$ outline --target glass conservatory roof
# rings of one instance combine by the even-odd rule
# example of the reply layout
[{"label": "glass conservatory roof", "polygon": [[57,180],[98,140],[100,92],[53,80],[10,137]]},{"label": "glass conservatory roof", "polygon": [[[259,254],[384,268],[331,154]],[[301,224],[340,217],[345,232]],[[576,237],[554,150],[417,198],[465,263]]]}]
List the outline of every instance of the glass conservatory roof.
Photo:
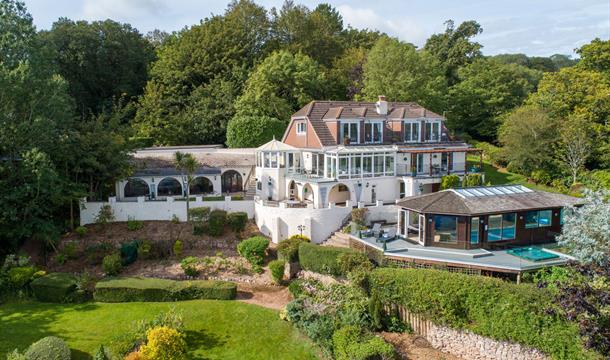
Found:
[{"label": "glass conservatory roof", "polygon": [[463,197],[480,197],[487,196],[508,195],[524,193],[528,193],[532,192],[532,190],[522,185],[505,185],[501,186],[493,186],[477,187],[457,189],[451,189],[459,195]]},{"label": "glass conservatory roof", "polygon": [[339,154],[360,153],[368,153],[389,152],[393,152],[397,151],[397,146],[378,146],[372,145],[370,146],[339,146],[325,149],[326,153],[333,154]]}]

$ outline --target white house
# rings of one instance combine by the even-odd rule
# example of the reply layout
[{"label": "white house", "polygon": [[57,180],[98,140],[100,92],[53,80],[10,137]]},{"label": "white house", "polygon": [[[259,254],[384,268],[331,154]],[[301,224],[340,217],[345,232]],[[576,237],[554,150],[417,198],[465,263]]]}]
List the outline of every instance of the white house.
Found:
[{"label": "white house", "polygon": [[[478,164],[467,165],[466,154],[479,151],[449,136],[444,118],[414,103],[388,102],[381,95],[378,102],[313,101],[295,113],[281,141],[274,139],[256,149],[223,149],[216,146],[142,148],[134,154],[135,171],[131,177],[116,184],[116,197],[109,200],[119,221],[132,217],[143,220],[166,220],[174,216],[186,220],[186,212],[183,200],[186,194],[186,177],[175,169],[172,160],[176,151],[192,153],[201,165],[190,188],[191,197],[195,198],[192,207],[205,206],[233,211],[245,211],[253,217],[261,230],[276,242],[296,233],[307,235],[315,242],[321,242],[341,226],[353,207],[369,207],[370,217],[397,222],[396,200],[439,190],[442,176],[453,174],[463,177],[471,171],[479,171]],[[81,212],[81,224],[91,223],[102,204],[84,202]]]}]

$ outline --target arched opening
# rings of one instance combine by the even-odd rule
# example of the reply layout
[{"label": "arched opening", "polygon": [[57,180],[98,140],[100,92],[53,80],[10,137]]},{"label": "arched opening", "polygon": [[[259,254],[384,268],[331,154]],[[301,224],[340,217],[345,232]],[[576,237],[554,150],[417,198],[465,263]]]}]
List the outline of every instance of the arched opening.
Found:
[{"label": "arched opening", "polygon": [[344,184],[340,183],[332,187],[328,195],[329,203],[334,203],[339,206],[345,206],[347,201],[350,200],[351,194],[349,188]]},{"label": "arched opening", "polygon": [[160,181],[158,185],[157,192],[158,196],[177,196],[182,195],[182,187],[179,181],[171,177],[167,177]]},{"label": "arched opening", "polygon": [[314,195],[313,190],[310,184],[305,184],[303,187],[303,192],[302,199],[307,202],[314,203]]},{"label": "arched opening", "polygon": [[150,194],[150,190],[148,184],[143,180],[139,178],[130,178],[124,187],[124,197],[132,197],[147,196]]},{"label": "arched opening", "polygon": [[243,191],[242,176],[237,171],[233,170],[228,170],[222,174],[221,178],[222,192],[225,193],[230,193],[239,192]]},{"label": "arched opening", "polygon": [[294,182],[296,181],[291,180],[289,184],[288,191],[288,198],[291,200],[300,200],[296,183]]},{"label": "arched opening", "polygon": [[213,185],[211,181],[207,178],[202,176],[201,177],[197,177],[194,179],[192,181],[189,188],[190,192],[191,195],[204,194],[214,193],[213,192]]}]

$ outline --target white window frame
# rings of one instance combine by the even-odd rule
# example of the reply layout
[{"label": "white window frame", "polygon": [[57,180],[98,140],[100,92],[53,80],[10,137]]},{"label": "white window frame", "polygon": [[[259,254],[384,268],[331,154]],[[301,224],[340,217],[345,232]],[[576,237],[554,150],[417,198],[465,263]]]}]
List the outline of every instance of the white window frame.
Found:
[{"label": "white window frame", "polygon": [[348,126],[348,132],[349,132],[348,136],[350,139],[350,144],[360,144],[360,120],[348,120],[346,121],[341,121],[340,124],[340,143],[343,143],[345,137],[344,130],[344,125],[347,124],[356,124],[357,134],[357,141],[352,143],[351,138],[351,126],[352,125]]},{"label": "white window frame", "polygon": [[[364,128],[365,134],[364,138],[366,144],[379,144],[383,143],[383,132],[384,126],[383,121],[366,121],[364,124]],[[371,140],[373,137],[374,131],[374,127],[377,126],[379,127],[379,131],[380,137],[379,141],[373,141],[375,140],[368,141],[366,140],[367,130],[366,132],[367,125],[370,125],[371,132]]]},{"label": "white window frame", "polygon": [[[403,141],[409,143],[416,143],[421,142],[421,122],[416,120],[411,120],[407,121],[404,121],[404,130],[405,128]],[[417,139],[415,140],[406,140],[407,129],[407,125],[411,125],[409,127],[409,132],[407,133],[411,134],[413,125],[417,125]]]},{"label": "white window frame", "polygon": [[297,127],[296,134],[299,135],[305,135],[307,132],[307,122],[303,121],[299,121],[296,125]]},{"label": "white window frame", "polygon": [[[429,139],[424,141],[427,142],[440,142],[441,138],[442,129],[441,122],[440,120],[426,120],[424,123],[424,132],[425,134],[424,139],[429,136],[430,138],[434,137],[432,136],[435,124],[439,127],[438,128],[437,139]],[[430,124],[430,133],[426,132],[427,123],[428,124]]]}]

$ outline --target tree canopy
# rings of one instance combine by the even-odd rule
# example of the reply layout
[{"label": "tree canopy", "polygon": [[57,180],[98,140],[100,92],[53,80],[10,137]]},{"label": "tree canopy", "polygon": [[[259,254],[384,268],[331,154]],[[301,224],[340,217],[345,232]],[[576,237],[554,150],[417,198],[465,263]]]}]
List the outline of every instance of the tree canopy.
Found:
[{"label": "tree canopy", "polygon": [[232,148],[248,148],[257,147],[275,138],[280,139],[283,135],[286,124],[284,121],[267,116],[260,116],[238,115],[229,121],[227,132],[227,145]]}]

